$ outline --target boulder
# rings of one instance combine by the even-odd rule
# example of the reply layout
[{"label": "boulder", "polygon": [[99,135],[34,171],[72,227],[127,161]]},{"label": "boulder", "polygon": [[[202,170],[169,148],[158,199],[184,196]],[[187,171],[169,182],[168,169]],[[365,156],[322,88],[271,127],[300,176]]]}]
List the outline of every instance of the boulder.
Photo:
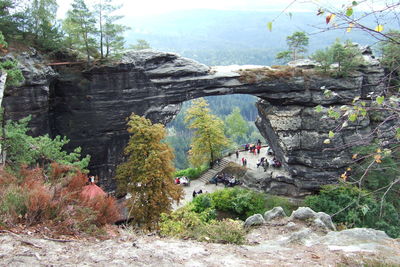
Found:
[{"label": "boulder", "polygon": [[264,220],[267,222],[274,219],[278,218],[287,217],[287,216],[284,211],[282,207],[274,207],[273,209],[265,212],[264,215]]},{"label": "boulder", "polygon": [[260,214],[256,214],[247,218],[244,224],[245,227],[255,226],[257,225],[261,225],[265,223],[265,221],[262,215]]},{"label": "boulder", "polygon": [[323,229],[334,231],[336,230],[336,228],[332,221],[331,216],[323,212],[318,212],[318,213],[312,210],[311,208],[307,207],[299,207],[297,210],[293,211],[290,217],[290,220],[298,220],[307,221],[305,220],[313,221],[314,225]]},{"label": "boulder", "polygon": [[323,212],[318,212],[316,215],[319,220],[323,222],[323,223],[327,228],[328,229],[332,231],[336,231],[336,228],[332,220],[331,216]]},{"label": "boulder", "polygon": [[311,209],[308,207],[299,207],[297,210],[293,211],[290,217],[291,220],[295,219],[304,221],[307,220],[312,219],[312,220],[316,218],[316,212]]}]

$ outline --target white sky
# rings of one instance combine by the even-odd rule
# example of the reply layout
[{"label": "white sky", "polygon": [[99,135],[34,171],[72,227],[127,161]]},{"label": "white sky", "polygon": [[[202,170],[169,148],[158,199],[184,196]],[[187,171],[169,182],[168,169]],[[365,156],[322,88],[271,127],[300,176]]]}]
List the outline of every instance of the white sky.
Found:
[{"label": "white sky", "polygon": [[[294,0],[137,0],[114,0],[114,2],[123,4],[123,7],[120,12],[125,16],[144,16],[163,13],[177,10],[198,9],[213,9],[236,10],[260,10],[282,11]],[[316,11],[316,5],[340,7],[342,5],[348,5],[353,1],[349,0],[297,0],[295,4],[287,11]],[[58,14],[58,18],[63,18],[65,13],[69,8],[72,0],[58,0],[59,7]],[[384,0],[360,0],[357,2],[367,2],[376,7]],[[97,0],[86,0],[89,4]],[[358,6],[358,10],[362,9],[362,6]],[[395,1],[393,0],[386,0],[386,2]]]}]

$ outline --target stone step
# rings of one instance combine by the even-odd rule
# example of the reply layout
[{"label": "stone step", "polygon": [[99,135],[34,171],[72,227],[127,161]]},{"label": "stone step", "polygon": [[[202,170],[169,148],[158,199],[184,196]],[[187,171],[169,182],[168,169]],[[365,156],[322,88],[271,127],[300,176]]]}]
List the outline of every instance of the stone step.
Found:
[{"label": "stone step", "polygon": [[219,165],[215,165],[212,169],[210,169],[198,178],[199,180],[204,182],[205,183],[206,183],[213,177],[218,173],[224,169],[230,162],[230,161],[225,159],[221,159],[220,163]]}]

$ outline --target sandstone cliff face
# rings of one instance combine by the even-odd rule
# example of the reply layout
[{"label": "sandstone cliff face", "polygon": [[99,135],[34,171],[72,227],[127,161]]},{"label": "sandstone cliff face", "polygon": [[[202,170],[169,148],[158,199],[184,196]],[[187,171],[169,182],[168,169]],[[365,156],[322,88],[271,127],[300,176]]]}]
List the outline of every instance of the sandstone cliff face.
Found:
[{"label": "sandstone cliff face", "polygon": [[[371,132],[370,122],[368,118],[357,124],[350,125],[329,145],[322,144],[328,132],[336,126],[336,122],[328,119],[321,119],[321,114],[314,111],[313,107],[317,105],[339,107],[350,103],[355,96],[366,98],[369,92],[378,92],[382,90],[384,73],[376,61],[369,57],[369,63],[347,78],[337,79],[322,76],[311,71],[303,72],[301,67],[290,69],[288,73],[268,68],[261,68],[245,71],[243,66],[217,67],[211,68],[175,54],[151,51],[127,53],[118,65],[95,67],[83,72],[74,67],[57,67],[58,76],[48,67],[42,66],[30,69],[32,59],[22,59],[26,82],[23,86],[7,90],[4,101],[8,118],[19,118],[28,114],[34,114],[32,125],[34,134],[49,132],[53,135],[64,135],[71,139],[70,147],[81,146],[84,154],[92,155],[91,170],[101,178],[101,183],[111,190],[116,186],[112,179],[117,164],[121,162],[123,149],[129,137],[126,131],[126,118],[133,112],[146,116],[156,122],[166,123],[176,115],[183,101],[210,95],[241,94],[251,94],[261,98],[257,105],[260,114],[256,124],[276,152],[277,157],[283,162],[288,173],[287,177],[270,178],[266,175],[257,186],[266,191],[283,192],[282,187],[291,187],[287,194],[298,195],[317,188],[322,184],[334,182],[340,173],[350,160],[350,154],[346,146],[361,136],[368,136]],[[331,89],[334,93],[332,97],[326,98],[321,88]]]}]

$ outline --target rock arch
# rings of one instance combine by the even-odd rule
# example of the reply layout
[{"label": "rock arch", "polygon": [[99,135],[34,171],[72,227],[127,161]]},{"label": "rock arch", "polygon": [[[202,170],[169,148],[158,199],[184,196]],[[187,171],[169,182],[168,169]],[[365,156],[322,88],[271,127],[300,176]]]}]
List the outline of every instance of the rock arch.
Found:
[{"label": "rock arch", "polygon": [[[96,66],[84,71],[71,67],[61,67],[57,69],[56,80],[52,85],[54,91],[47,99],[53,106],[47,110],[47,120],[52,119],[51,128],[44,131],[56,135],[64,135],[71,139],[70,147],[81,146],[84,153],[92,155],[91,170],[101,178],[101,182],[111,191],[114,187],[113,177],[116,165],[120,162],[122,150],[128,139],[125,118],[133,112],[146,116],[156,122],[166,123],[176,115],[182,102],[204,96],[234,94],[251,94],[260,98],[257,104],[259,115],[256,124],[260,131],[269,142],[290,174],[289,177],[280,177],[272,181],[268,176],[257,185],[267,191],[277,185],[290,185],[293,189],[288,193],[296,195],[318,188],[322,184],[333,183],[351,158],[345,146],[363,135],[368,135],[371,131],[368,117],[357,125],[350,125],[335,137],[335,142],[327,146],[322,143],[337,122],[328,119],[321,121],[321,114],[317,114],[312,107],[319,105],[337,107],[351,103],[355,96],[366,97],[369,92],[378,92],[382,90],[384,73],[378,63],[368,51],[364,55],[370,62],[346,78],[336,79],[318,74],[310,65],[299,65],[295,67],[265,67],[245,66],[209,67],[171,53],[144,51],[126,53],[119,63],[108,66]],[[7,110],[10,114],[18,108],[9,101]],[[322,88],[330,89],[334,94],[327,99]],[[50,83],[48,79],[41,79],[45,85]]]}]

